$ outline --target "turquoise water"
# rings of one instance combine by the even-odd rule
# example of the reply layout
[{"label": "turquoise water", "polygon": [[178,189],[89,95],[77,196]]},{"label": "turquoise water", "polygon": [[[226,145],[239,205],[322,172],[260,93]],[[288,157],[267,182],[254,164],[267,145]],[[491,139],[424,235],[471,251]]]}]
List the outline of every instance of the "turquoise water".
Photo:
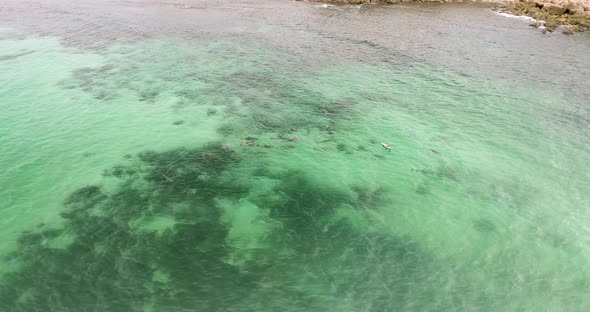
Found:
[{"label": "turquoise water", "polygon": [[[542,37],[518,21],[496,16],[488,8],[463,6],[325,7],[301,2],[169,3],[132,1],[105,3],[7,3],[0,31],[0,222],[0,308],[5,311],[585,311],[590,308],[589,221],[590,194],[588,81],[587,36]],[[540,47],[565,50],[537,67]],[[381,146],[381,141],[392,145],[391,153]]]}]

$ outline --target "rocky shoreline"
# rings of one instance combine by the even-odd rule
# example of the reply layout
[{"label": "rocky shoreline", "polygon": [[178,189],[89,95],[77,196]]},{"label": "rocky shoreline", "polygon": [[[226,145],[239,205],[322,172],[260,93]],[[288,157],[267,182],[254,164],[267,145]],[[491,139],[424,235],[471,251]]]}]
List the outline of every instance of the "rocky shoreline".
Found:
[{"label": "rocky shoreline", "polygon": [[545,33],[549,32],[560,31],[566,34],[572,34],[586,30],[590,30],[590,0],[308,0],[306,1],[336,4],[387,4],[410,3],[480,3],[497,4],[499,12],[512,14],[518,16],[527,16],[534,19],[530,26],[539,28]]},{"label": "rocky shoreline", "polygon": [[565,34],[572,34],[590,29],[590,0],[582,1],[542,0],[521,0],[514,2],[505,4],[500,7],[500,11],[519,16],[528,16],[535,20],[529,25],[535,27],[542,29],[543,33],[552,32],[559,30]]},{"label": "rocky shoreline", "polygon": [[512,2],[514,0],[295,0],[298,1],[303,1],[336,4],[391,4],[408,3],[487,3],[491,4],[506,3]]}]

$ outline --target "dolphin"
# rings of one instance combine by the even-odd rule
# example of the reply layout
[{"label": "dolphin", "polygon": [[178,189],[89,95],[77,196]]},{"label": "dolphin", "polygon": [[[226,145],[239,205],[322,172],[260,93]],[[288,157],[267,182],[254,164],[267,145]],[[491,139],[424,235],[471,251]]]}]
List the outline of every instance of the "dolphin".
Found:
[{"label": "dolphin", "polygon": [[390,152],[391,152],[391,148],[390,145],[387,144],[382,142],[381,145]]}]

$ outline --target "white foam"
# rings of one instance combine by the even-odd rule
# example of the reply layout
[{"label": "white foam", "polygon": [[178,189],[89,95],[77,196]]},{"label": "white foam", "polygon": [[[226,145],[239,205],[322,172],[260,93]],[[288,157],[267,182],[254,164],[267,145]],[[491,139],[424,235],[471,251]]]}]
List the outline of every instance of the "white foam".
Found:
[{"label": "white foam", "polygon": [[496,12],[496,14],[506,17],[519,19],[528,22],[533,22],[537,21],[536,19],[526,16],[521,16],[513,15],[508,13],[502,12]]}]

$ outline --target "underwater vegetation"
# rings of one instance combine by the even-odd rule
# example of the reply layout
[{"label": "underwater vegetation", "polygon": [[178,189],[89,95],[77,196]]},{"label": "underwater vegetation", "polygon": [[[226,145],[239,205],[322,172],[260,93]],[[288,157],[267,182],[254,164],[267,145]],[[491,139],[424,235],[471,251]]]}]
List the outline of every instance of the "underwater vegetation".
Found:
[{"label": "underwater vegetation", "polygon": [[[63,228],[42,227],[22,234],[17,249],[4,260],[18,264],[15,270],[2,276],[0,284],[0,311],[151,311],[194,311],[255,311],[289,306],[295,311],[317,310],[339,298],[370,299],[378,303],[372,311],[403,303],[407,280],[400,280],[428,259],[417,246],[404,240],[375,232],[363,232],[344,220],[328,221],[335,211],[344,207],[358,211],[379,207],[381,191],[354,186],[347,192],[310,180],[303,171],[291,170],[273,172],[261,166],[250,176],[275,181],[269,191],[253,193],[244,183],[233,182],[232,169],[240,164],[241,159],[237,153],[216,143],[195,149],[181,148],[164,152],[143,152],[136,156],[126,155],[127,162],[105,171],[105,179],[116,179],[118,186],[114,190],[98,185],[85,186],[70,194],[64,202]],[[231,203],[238,203],[245,198],[265,212],[269,223],[275,224],[263,239],[265,247],[253,250],[249,261],[233,265],[228,259],[234,248],[228,239],[233,224],[223,221],[223,211],[217,203],[222,199]],[[363,282],[375,278],[392,288],[392,292],[371,292]],[[330,290],[331,297],[318,297],[303,287],[294,287],[294,282]],[[395,257],[398,267],[381,266],[380,257]],[[149,225],[163,218],[169,222],[163,226],[153,228]],[[351,269],[360,265],[373,268],[365,270]],[[392,271],[405,270],[405,274],[397,274]]]},{"label": "underwater vegetation", "polygon": [[[21,264],[18,270],[3,277],[0,292],[3,311],[140,311],[144,303],[154,299],[156,305],[165,305],[169,302],[206,307],[207,302],[194,302],[206,298],[218,306],[222,295],[227,298],[233,294],[222,294],[213,290],[229,288],[246,289],[236,285],[248,282],[247,274],[240,274],[238,270],[223,261],[226,251],[223,242],[228,229],[217,225],[218,215],[214,209],[199,209],[171,211],[171,203],[185,201],[200,207],[206,207],[214,197],[229,192],[242,191],[221,185],[218,179],[206,180],[204,176],[216,177],[235,162],[232,153],[213,145],[196,151],[181,149],[163,153],[146,152],[139,155],[140,165],[133,169],[120,166],[108,172],[122,181],[116,193],[106,193],[101,186],[89,186],[78,189],[66,199],[64,212],[65,226],[61,229],[45,229],[23,234],[17,251],[10,256],[10,261],[17,261]],[[144,231],[133,227],[133,221],[157,214],[186,219],[182,224],[176,224],[160,232]],[[72,242],[66,246],[55,248],[46,243],[62,235],[72,237]],[[140,178],[143,182],[140,186],[136,183]],[[196,188],[200,192],[190,192]]]},{"label": "underwater vegetation", "polygon": [[[164,41],[153,46],[140,48],[132,53],[114,48],[104,65],[93,67],[84,67],[73,70],[70,77],[60,82],[60,87],[66,89],[78,89],[101,102],[131,100],[144,105],[167,105],[179,111],[204,105],[207,117],[222,115],[228,124],[218,131],[225,135],[238,131],[258,133],[265,132],[287,133],[315,128],[332,134],[341,122],[354,116],[354,107],[358,105],[358,100],[347,96],[326,94],[309,82],[309,78],[320,74],[312,69],[305,75],[293,75],[291,70],[295,61],[280,54],[269,55],[270,59],[260,60],[260,50],[238,51],[223,44],[208,43],[201,46],[186,46],[185,51],[179,48],[180,43]],[[230,57],[221,59],[215,57],[219,52],[239,54],[240,66],[236,66],[236,60]],[[175,55],[182,51],[183,62],[178,62],[178,58],[168,58],[161,55]],[[175,120],[172,125],[180,125],[189,120]],[[240,126],[236,125],[235,119],[240,119]],[[269,62],[272,66],[263,66]]]},{"label": "underwater vegetation", "polygon": [[[276,149],[289,150],[304,144],[312,128],[326,134],[345,131],[342,121],[354,117],[356,100],[320,92],[304,80],[265,72],[260,66],[236,70],[232,63],[216,63],[214,72],[196,58],[190,65],[177,66],[160,59],[166,53],[145,51],[147,55],[138,61],[150,64],[149,71],[140,73],[133,57],[123,56],[101,67],[77,69],[61,86],[67,88],[78,88],[105,102],[131,93],[141,105],[162,104],[168,98],[173,109],[204,105],[203,115],[226,119],[217,131],[226,138],[241,137],[241,146],[214,142],[196,149],[179,148],[162,152],[146,151],[136,155],[126,154],[122,163],[103,171],[105,185],[87,185],[67,196],[61,215],[64,221],[61,227],[42,226],[22,234],[16,250],[5,258],[15,269],[0,276],[0,311],[322,311],[343,305],[354,311],[389,311],[407,307],[413,286],[426,280],[434,259],[409,239],[382,232],[370,225],[365,214],[376,213],[385,203],[386,190],[356,185],[338,188],[323,181],[314,179],[303,170],[279,169],[256,159],[256,168],[248,168],[243,159],[262,155],[259,151],[274,148],[261,138],[272,138]],[[331,137],[320,142],[334,144],[336,153],[351,154],[356,151],[369,151],[364,146],[341,142]],[[188,127],[194,122],[183,118],[171,121],[173,126]],[[423,282],[419,291],[428,295],[429,287]],[[447,172],[420,172],[445,177]]]}]

